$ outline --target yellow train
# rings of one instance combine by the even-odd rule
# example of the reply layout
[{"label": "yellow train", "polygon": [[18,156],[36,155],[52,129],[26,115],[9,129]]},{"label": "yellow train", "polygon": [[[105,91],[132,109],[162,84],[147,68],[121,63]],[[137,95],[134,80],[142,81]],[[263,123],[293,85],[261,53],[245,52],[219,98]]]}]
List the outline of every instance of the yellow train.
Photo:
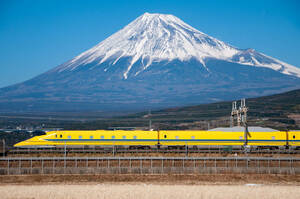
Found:
[{"label": "yellow train", "polygon": [[154,131],[132,130],[92,130],[88,131],[80,130],[75,131],[65,130],[46,132],[44,135],[36,136],[27,140],[20,142],[14,145],[16,147],[23,147],[27,148],[34,147],[48,147],[71,146],[73,147],[78,146],[120,146],[132,148],[168,147],[168,148],[185,146],[189,147],[212,146],[243,146],[245,145],[253,147],[281,147],[300,148],[300,131],[278,131],[270,128],[254,127],[248,127],[249,134],[244,133],[244,127],[234,127],[232,128],[219,128],[208,130],[166,130]]}]

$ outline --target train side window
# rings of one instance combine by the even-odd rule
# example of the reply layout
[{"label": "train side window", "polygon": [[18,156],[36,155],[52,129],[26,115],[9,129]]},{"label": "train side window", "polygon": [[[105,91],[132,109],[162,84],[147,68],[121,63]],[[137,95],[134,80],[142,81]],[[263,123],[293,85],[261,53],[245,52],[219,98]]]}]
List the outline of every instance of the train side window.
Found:
[{"label": "train side window", "polygon": [[133,136],[133,139],[137,139],[137,136]]},{"label": "train side window", "polygon": [[68,136],[68,139],[71,139],[71,136]]},{"label": "train side window", "polygon": [[115,138],[114,134],[113,136],[111,136],[112,139],[116,139]]},{"label": "train side window", "polygon": [[167,135],[164,135],[164,138],[167,138]]},{"label": "train side window", "polygon": [[243,137],[241,136],[239,136],[239,139],[243,139]]},{"label": "train side window", "polygon": [[121,137],[124,139],[126,139],[126,136]]},{"label": "train side window", "polygon": [[62,135],[60,135],[60,138],[62,138]]},{"label": "train side window", "polygon": [[191,139],[195,139],[195,136],[191,136]]},{"label": "train side window", "polygon": [[175,139],[179,139],[179,136],[175,136]]},{"label": "train side window", "polygon": [[57,134],[56,133],[55,138],[57,138]]},{"label": "train side window", "polygon": [[271,140],[275,140],[275,136],[270,137],[273,139]]},{"label": "train side window", "polygon": [[77,138],[82,139],[82,136],[81,135]]},{"label": "train side window", "polygon": [[104,139],[104,136],[102,134],[101,139]]},{"label": "train side window", "polygon": [[295,139],[295,135],[293,135],[293,139]]},{"label": "train side window", "polygon": [[90,136],[90,139],[93,139],[93,136]]}]

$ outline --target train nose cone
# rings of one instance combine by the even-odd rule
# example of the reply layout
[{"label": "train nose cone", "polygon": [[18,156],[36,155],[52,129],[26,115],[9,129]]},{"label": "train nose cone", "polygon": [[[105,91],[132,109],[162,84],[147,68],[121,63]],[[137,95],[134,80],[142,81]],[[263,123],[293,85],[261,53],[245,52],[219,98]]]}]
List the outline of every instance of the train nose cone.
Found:
[{"label": "train nose cone", "polygon": [[13,145],[15,147],[19,147],[24,146],[24,142],[20,142]]}]

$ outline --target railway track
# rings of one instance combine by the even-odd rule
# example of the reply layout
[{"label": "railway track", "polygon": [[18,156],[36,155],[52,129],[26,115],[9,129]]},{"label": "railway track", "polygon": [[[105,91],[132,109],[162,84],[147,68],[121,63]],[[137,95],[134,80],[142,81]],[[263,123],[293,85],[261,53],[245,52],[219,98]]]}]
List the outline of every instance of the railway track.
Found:
[{"label": "railway track", "polygon": [[[212,147],[208,148],[192,148],[170,149],[157,149],[153,148],[147,149],[133,149],[113,147],[101,148],[72,148],[68,147],[64,148],[39,148],[27,149],[13,148],[7,151],[6,155],[9,156],[65,156],[80,156],[84,155],[99,156],[219,156],[241,156],[245,155],[245,151],[240,148]],[[246,152],[246,156],[248,154],[259,156],[295,156],[300,157],[300,150],[282,149],[257,149]]]}]

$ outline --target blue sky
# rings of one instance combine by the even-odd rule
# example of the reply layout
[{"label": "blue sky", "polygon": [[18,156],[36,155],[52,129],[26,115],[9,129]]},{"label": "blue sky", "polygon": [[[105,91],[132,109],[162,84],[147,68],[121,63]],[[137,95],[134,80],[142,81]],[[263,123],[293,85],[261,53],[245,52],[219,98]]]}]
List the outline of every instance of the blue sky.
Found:
[{"label": "blue sky", "polygon": [[1,61],[0,68],[0,87],[2,87],[27,80],[56,66],[70,59],[95,45],[123,27],[145,12],[156,13],[173,14],[195,28],[207,34],[239,48],[253,48],[258,51],[293,65],[300,67],[300,1],[294,0],[248,0],[212,0],[208,1],[194,0],[117,0],[113,1],[71,0],[0,0],[0,57]]}]

